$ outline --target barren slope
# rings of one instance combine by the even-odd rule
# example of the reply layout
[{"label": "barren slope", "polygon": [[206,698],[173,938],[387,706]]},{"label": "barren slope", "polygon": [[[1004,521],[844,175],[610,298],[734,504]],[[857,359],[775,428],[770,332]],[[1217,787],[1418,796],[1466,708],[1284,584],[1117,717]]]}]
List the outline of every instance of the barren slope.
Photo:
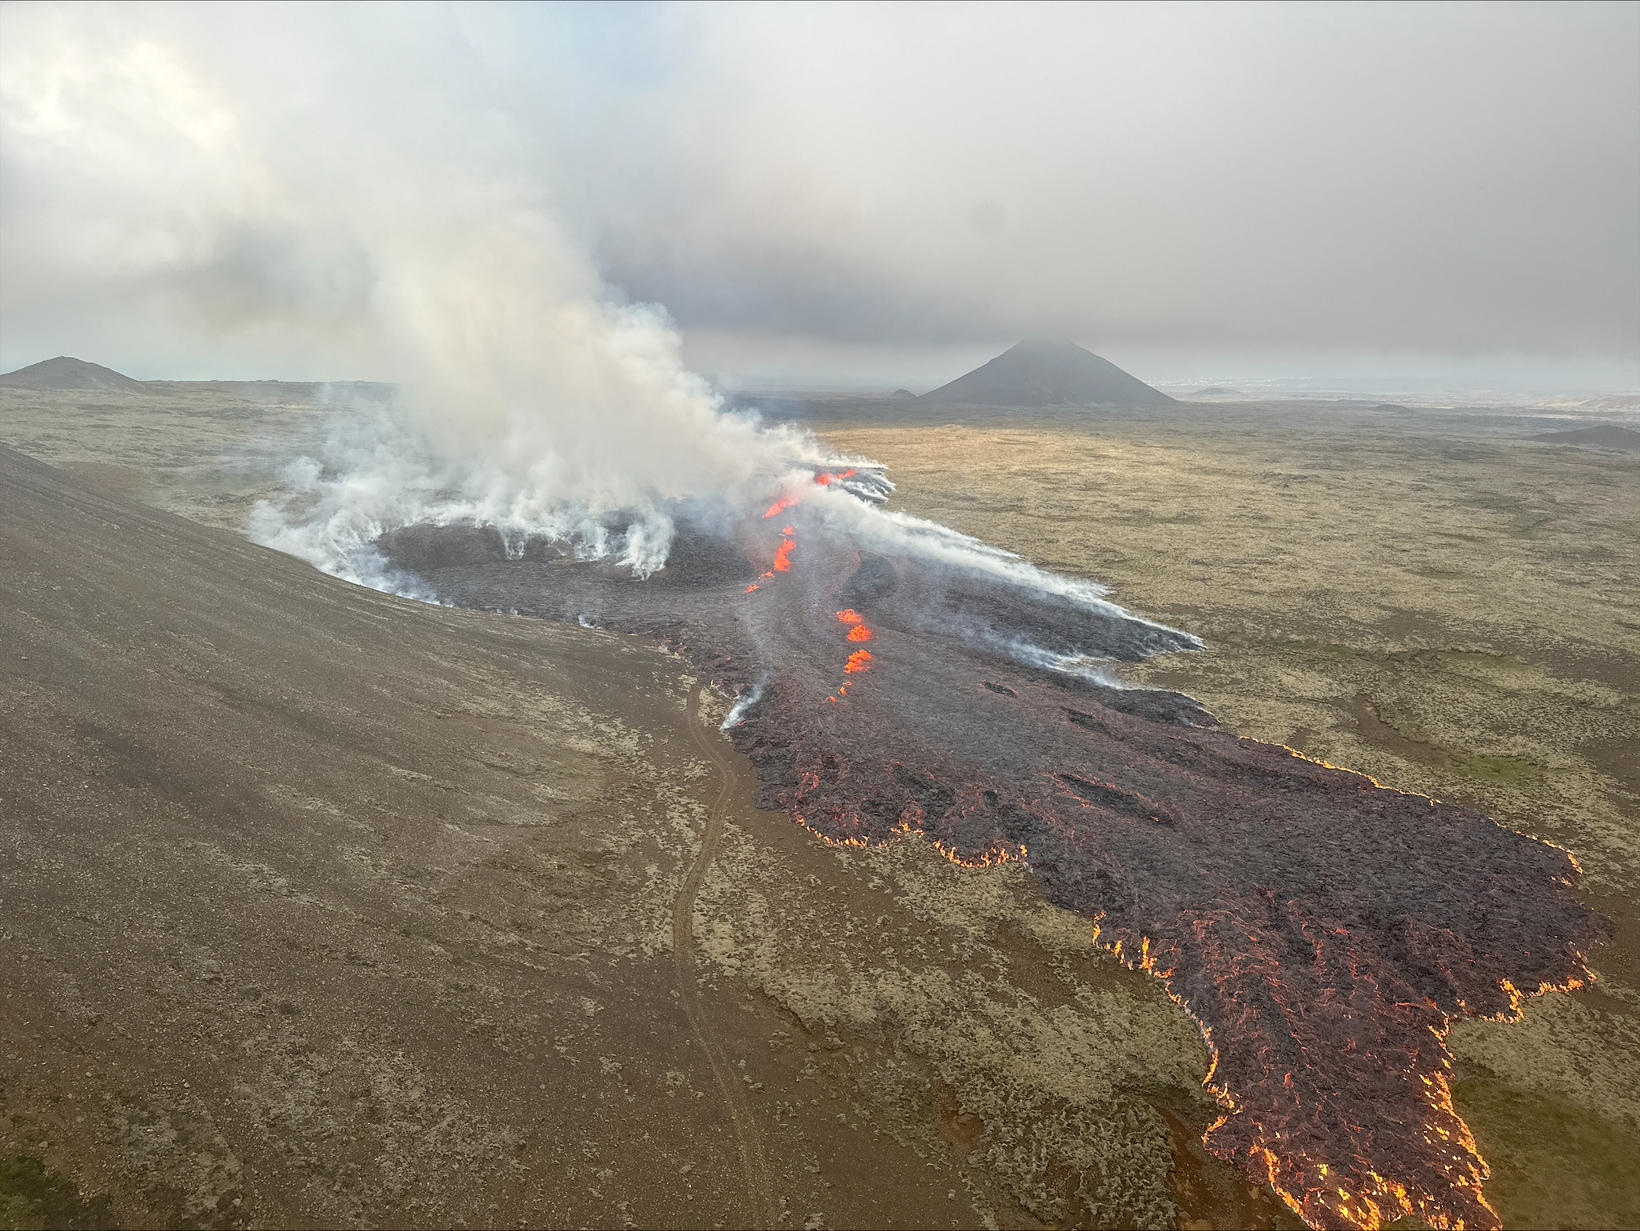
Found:
[{"label": "barren slope", "polygon": [[1161,1227],[1189,1217],[1267,1224],[1281,1216],[1201,1155],[1195,1142],[1210,1115],[1195,1032],[1148,981],[1091,952],[1083,923],[1042,903],[1015,874],[957,868],[913,842],[876,852],[831,849],[750,805],[755,784],[692,719],[683,665],[639,641],[519,619],[422,607],[350,586],[222,533],[81,486],[43,465],[0,449],[0,903],[0,1158],[23,1159],[0,1177],[8,1218],[136,1225],[424,1224],[737,1225],[768,1214],[784,1225],[1035,1225],[1036,1219]]}]

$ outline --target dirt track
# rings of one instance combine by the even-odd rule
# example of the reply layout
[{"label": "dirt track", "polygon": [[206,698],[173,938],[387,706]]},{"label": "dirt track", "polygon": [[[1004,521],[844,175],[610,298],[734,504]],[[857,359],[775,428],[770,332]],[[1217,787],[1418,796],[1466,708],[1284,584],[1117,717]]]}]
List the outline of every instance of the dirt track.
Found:
[{"label": "dirt track", "polygon": [[733,1124],[746,1183],[746,1221],[753,1225],[773,1225],[776,1219],[775,1203],[761,1136],[744,1091],[701,1004],[695,960],[694,926],[697,894],[722,840],[725,813],[733,792],[733,767],[722,742],[716,742],[700,721],[700,701],[703,685],[697,683],[689,692],[688,713],[696,746],[712,763],[720,786],[707,814],[699,848],[681,884],[673,908],[673,955],[678,974],[680,1001],[698,1045],[708,1059],[718,1091]]},{"label": "dirt track", "polygon": [[[1222,1170],[1179,1190],[1173,1165],[1211,1117],[1199,1040],[1150,982],[1094,955],[1081,922],[1042,903],[1017,876],[957,868],[911,842],[887,852],[838,851],[753,806],[750,772],[713,773],[713,729],[690,716],[683,664],[636,639],[406,602],[347,585],[238,538],[91,488],[7,450],[0,454],[0,966],[0,1153],[42,1170],[0,1176],[16,1219],[136,1225],[742,1225],[749,1216],[741,1139],[680,998],[674,932],[689,865],[700,874],[692,915],[698,1007],[766,1156],[777,1225],[1035,1225],[1042,1219],[1163,1226],[1233,1208],[1267,1222],[1281,1216]],[[710,864],[696,854],[715,813],[723,836]]]}]

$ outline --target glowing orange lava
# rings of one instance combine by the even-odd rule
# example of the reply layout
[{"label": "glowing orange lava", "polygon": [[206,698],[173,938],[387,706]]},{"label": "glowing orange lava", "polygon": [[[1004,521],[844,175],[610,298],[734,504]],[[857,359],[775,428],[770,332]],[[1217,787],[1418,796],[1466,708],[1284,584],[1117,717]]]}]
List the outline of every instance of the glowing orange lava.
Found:
[{"label": "glowing orange lava", "polygon": [[[1210,1060],[1205,1081],[1221,1112],[1201,1138],[1210,1154],[1265,1185],[1310,1227],[1370,1229],[1410,1215],[1431,1227],[1494,1231],[1500,1218],[1482,1193],[1490,1169],[1453,1099],[1448,1029],[1462,1017],[1516,1020],[1526,998],[1593,979],[1582,954],[1605,924],[1569,893],[1578,862],[1559,848],[1341,766],[1219,729],[1183,695],[1144,689],[1077,689],[1007,664],[959,630],[992,620],[1146,654],[1177,643],[1113,617],[1111,629],[1015,586],[968,581],[946,593],[944,566],[872,550],[821,514],[847,502],[808,489],[845,484],[852,470],[793,476],[762,524],[752,503],[735,535],[768,565],[743,591],[775,590],[732,620],[702,620],[731,593],[712,553],[689,601],[668,617],[666,643],[713,683],[731,685],[749,704],[730,737],[759,770],[759,806],[782,809],[829,844],[864,847],[919,833],[946,859],[968,868],[1024,861],[1047,901],[1092,919],[1092,943],[1151,977],[1198,1026]],[[608,602],[631,602],[625,627],[648,633],[668,590],[639,600],[611,587]],[[467,595],[504,595],[535,582],[480,580]],[[812,510],[803,559],[795,559],[796,521]],[[866,601],[878,626],[836,601]]]},{"label": "glowing orange lava", "polygon": [[[798,503],[801,497],[794,494],[785,494],[776,499],[761,516],[765,519],[773,518]],[[814,483],[820,486],[828,486],[834,482],[850,477],[856,473],[854,467],[836,472],[822,472],[814,476]],[[788,526],[786,533],[792,533]]]},{"label": "glowing orange lava", "polygon": [[[837,619],[849,628],[845,639],[857,643],[869,640],[873,637],[872,631],[865,625],[863,616],[851,607],[836,612]],[[868,669],[873,655],[862,649],[853,652],[845,662],[844,675],[860,673]],[[827,697],[828,702],[835,703],[847,696],[849,685],[845,680],[834,693]]]}]

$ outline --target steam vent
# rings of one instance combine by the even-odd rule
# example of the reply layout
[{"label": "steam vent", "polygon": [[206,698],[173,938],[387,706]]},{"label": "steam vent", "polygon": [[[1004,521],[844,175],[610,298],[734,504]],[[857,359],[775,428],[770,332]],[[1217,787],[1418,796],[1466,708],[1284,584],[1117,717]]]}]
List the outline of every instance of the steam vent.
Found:
[{"label": "steam vent", "polygon": [[507,553],[493,530],[415,526],[382,537],[381,550],[454,604],[590,623],[660,639],[738,700],[729,734],[760,774],[760,800],[833,843],[874,844],[922,833],[950,858],[970,866],[1022,860],[1052,902],[1084,914],[1095,942],[1157,978],[1200,1027],[1223,1115],[1204,1138],[1212,1152],[1273,1189],[1313,1227],[1372,1227],[1409,1212],[1436,1226],[1497,1227],[1482,1191],[1487,1169],[1450,1098],[1446,1031],[1455,1017],[1514,1017],[1524,996],[1575,986],[1589,976],[1583,956],[1607,926],[1570,893],[1579,869],[1568,852],[1503,828],[1477,813],[1382,787],[1368,777],[1225,732],[1188,696],[1118,687],[1106,673],[1113,664],[1200,647],[1191,635],[1141,619],[1104,600],[1097,587],[1052,576],[930,523],[861,517],[888,488],[879,472],[833,471],[797,482],[728,532],[681,525],[667,566],[645,582],[538,540]]}]

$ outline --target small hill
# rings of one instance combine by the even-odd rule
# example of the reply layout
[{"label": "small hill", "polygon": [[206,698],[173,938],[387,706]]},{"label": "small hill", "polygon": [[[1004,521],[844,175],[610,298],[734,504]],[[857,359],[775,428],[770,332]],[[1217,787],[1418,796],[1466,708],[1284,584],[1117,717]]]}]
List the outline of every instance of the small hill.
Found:
[{"label": "small hill", "polygon": [[1530,439],[1537,442],[1589,446],[1623,450],[1640,450],[1640,431],[1618,425],[1603,424],[1589,427],[1561,430],[1535,436]]},{"label": "small hill", "polygon": [[1148,385],[1099,356],[1069,341],[1040,339],[1023,341],[976,369],[922,396],[922,402],[1000,407],[1085,406],[1163,407],[1177,404],[1174,399]]},{"label": "small hill", "polygon": [[145,387],[143,383],[104,366],[67,356],[58,356],[0,375],[0,387],[52,390],[90,389],[141,392]]},{"label": "small hill", "polygon": [[909,390],[904,388],[898,388],[890,395],[891,399],[899,401],[916,400],[916,395]]}]

